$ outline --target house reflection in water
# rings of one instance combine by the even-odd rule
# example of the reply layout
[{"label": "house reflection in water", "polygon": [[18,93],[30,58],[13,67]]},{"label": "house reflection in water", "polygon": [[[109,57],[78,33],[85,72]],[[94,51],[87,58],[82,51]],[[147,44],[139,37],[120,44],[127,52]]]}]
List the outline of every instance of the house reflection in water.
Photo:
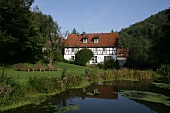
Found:
[{"label": "house reflection in water", "polygon": [[118,99],[118,90],[117,86],[113,86],[103,85],[98,85],[92,88],[88,88],[87,86],[86,90],[84,87],[83,92],[86,94],[84,96],[89,98],[93,98],[108,99]]}]

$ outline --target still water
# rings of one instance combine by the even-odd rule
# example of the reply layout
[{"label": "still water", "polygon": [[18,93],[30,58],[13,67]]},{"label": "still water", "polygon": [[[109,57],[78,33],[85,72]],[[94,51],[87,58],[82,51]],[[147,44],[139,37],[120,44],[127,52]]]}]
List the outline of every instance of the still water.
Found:
[{"label": "still water", "polygon": [[130,99],[127,97],[122,96],[120,93],[121,90],[134,90],[147,91],[162,94],[170,97],[170,90],[158,88],[154,86],[153,87],[152,81],[144,80],[146,81],[137,81],[139,82],[131,81],[116,81],[100,83],[95,83],[88,87],[79,89],[70,89],[65,91],[60,94],[50,97],[50,98],[40,105],[31,105],[25,106],[15,109],[4,112],[2,113],[170,113],[170,107],[167,106],[163,104],[159,104],[150,102],[135,100]]}]

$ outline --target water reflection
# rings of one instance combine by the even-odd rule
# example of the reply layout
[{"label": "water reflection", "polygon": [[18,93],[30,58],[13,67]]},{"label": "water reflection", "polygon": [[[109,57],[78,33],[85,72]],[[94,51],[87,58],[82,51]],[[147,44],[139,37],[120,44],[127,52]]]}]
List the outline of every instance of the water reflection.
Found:
[{"label": "water reflection", "polygon": [[85,93],[85,97],[92,98],[108,99],[118,99],[118,90],[117,86],[113,86],[103,85],[95,85],[95,87],[91,87],[83,88],[83,92]]},{"label": "water reflection", "polygon": [[157,93],[164,94],[170,97],[170,91],[168,90],[160,89],[152,85],[152,81],[148,80],[144,80],[146,81],[116,81],[100,83],[95,83],[88,87],[79,89],[70,89],[63,92],[61,94],[50,97],[49,99],[40,105],[31,105],[22,107],[8,111],[2,113],[33,113],[31,112],[38,113],[114,113],[112,112],[119,113],[128,113],[126,112],[133,113],[167,113],[170,109],[170,108],[162,104],[159,104],[142,101],[134,100],[130,99],[119,94],[120,89],[121,90],[133,90],[148,91]]}]

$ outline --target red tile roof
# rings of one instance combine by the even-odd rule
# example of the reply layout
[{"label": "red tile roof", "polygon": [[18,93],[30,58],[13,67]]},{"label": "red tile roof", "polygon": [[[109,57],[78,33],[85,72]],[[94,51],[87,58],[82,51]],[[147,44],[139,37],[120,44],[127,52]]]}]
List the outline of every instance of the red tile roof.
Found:
[{"label": "red tile roof", "polygon": [[117,57],[128,57],[129,55],[129,49],[117,49]]},{"label": "red tile roof", "polygon": [[[66,47],[114,47],[118,45],[118,33],[92,33],[90,34],[69,34],[66,40],[65,39],[65,43]],[[87,38],[88,40],[88,42],[87,43],[83,43],[82,40],[83,38]],[[98,40],[98,43],[94,43],[94,39],[93,41],[94,38],[98,38],[99,42]]]}]

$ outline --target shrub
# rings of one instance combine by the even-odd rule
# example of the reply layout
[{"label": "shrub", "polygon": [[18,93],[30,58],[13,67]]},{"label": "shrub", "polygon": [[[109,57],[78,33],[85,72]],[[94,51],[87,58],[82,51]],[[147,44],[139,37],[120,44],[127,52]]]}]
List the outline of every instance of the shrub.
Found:
[{"label": "shrub", "polygon": [[99,69],[104,69],[104,64],[102,63],[98,63],[97,66]]},{"label": "shrub", "polygon": [[87,62],[91,61],[90,60],[93,56],[93,52],[91,50],[87,49],[82,49],[76,53],[75,58],[75,62],[76,64],[81,66],[85,66]]},{"label": "shrub", "polygon": [[9,105],[16,102],[20,99],[21,100],[23,98],[25,98],[25,91],[26,91],[24,87],[25,86],[22,86],[19,84],[15,82],[13,78],[6,75],[2,76],[0,76],[0,101],[1,99],[0,103],[0,107],[1,106]]},{"label": "shrub", "polygon": [[77,86],[81,84],[83,79],[83,76],[80,76],[70,72],[71,71],[67,68],[64,68],[62,72],[62,76],[63,82],[64,83],[66,87],[70,87]]},{"label": "shrub", "polygon": [[118,69],[118,64],[115,60],[114,62],[114,59],[107,59],[109,60],[105,60],[104,63],[104,69]]},{"label": "shrub", "polygon": [[159,73],[164,76],[170,76],[170,65],[166,64],[162,65],[161,65],[159,69]]},{"label": "shrub", "polygon": [[60,79],[58,78],[53,78],[45,76],[40,77],[36,76],[32,76],[34,77],[30,77],[27,83],[28,89],[36,92],[43,93],[47,93],[52,92],[54,91],[63,89],[63,85]]},{"label": "shrub", "polygon": [[86,69],[85,71],[85,75],[84,76],[89,78],[87,79],[91,82],[96,82],[100,80],[101,79],[100,74],[99,75],[95,69]]}]

